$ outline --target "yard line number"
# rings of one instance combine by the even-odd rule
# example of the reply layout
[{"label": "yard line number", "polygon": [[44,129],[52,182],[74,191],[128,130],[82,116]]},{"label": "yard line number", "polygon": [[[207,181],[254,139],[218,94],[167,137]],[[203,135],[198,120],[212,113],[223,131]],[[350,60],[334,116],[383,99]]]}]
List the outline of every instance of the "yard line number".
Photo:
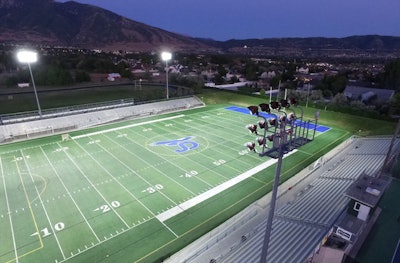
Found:
[{"label": "yard line number", "polygon": [[198,172],[194,170],[190,170],[192,171],[188,171],[181,175],[179,176],[182,178],[190,178],[195,176],[198,175]]},{"label": "yard line number", "polygon": [[61,152],[65,151],[69,149],[69,147],[60,147],[62,148],[58,148],[53,152]]},{"label": "yard line number", "polygon": [[119,201],[113,201],[109,204],[111,205],[105,204],[104,204],[97,208],[93,210],[96,211],[100,211],[104,213],[108,212],[112,209],[110,208],[117,208],[121,206],[121,205]]},{"label": "yard line number", "polygon": [[164,188],[164,186],[160,184],[156,184],[156,185],[149,187],[141,191],[144,193],[146,193],[146,192],[151,194],[157,192],[159,190],[165,189]]},{"label": "yard line number", "polygon": [[226,161],[222,159],[220,159],[213,162],[213,164],[217,166],[218,166],[222,165],[226,163]]},{"label": "yard line number", "polygon": [[[39,235],[43,238],[44,238],[51,235],[52,234],[50,229],[47,227],[42,229],[38,232],[33,233],[31,236]],[[65,228],[65,224],[63,222],[59,222],[54,225],[54,231],[58,232],[63,230]]]},{"label": "yard line number", "polygon": [[22,161],[26,159],[30,159],[30,155],[26,155],[22,157],[21,156],[17,157],[15,157],[13,161],[16,162],[17,161],[19,161],[17,162]]}]

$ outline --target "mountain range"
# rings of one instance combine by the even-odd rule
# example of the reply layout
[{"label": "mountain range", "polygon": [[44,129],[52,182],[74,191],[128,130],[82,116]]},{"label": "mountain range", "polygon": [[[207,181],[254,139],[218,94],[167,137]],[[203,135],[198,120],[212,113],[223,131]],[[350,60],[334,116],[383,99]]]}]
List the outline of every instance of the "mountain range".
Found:
[{"label": "mountain range", "polygon": [[69,46],[82,48],[116,50],[130,50],[145,51],[159,49],[164,46],[174,49],[195,50],[209,47],[205,44],[193,38],[173,33],[125,18],[107,10],[97,7],[72,1],[62,3],[51,0],[0,0],[0,41],[10,43],[37,44],[57,46]]},{"label": "mountain range", "polygon": [[189,52],[210,51],[230,51],[239,50],[245,47],[260,47],[270,49],[293,49],[297,50],[328,49],[380,50],[400,52],[400,37],[388,36],[353,36],[345,38],[322,38],[318,37],[306,38],[274,38],[219,41],[190,37],[174,33],[126,18],[104,9],[92,5],[82,4],[72,1],[62,3],[51,0],[0,0],[0,42],[5,43],[27,45],[39,45],[60,46],[92,49],[136,51],[158,51],[165,48]]}]

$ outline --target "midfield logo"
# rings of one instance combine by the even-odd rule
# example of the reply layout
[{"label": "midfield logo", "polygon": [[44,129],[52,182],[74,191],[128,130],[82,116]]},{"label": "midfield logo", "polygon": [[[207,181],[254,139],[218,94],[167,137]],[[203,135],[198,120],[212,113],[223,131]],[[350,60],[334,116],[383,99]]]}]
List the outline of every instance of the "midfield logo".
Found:
[{"label": "midfield logo", "polygon": [[175,150],[175,152],[180,153],[184,153],[195,149],[199,147],[199,143],[198,143],[193,140],[196,137],[192,136],[189,136],[187,137],[174,140],[162,141],[151,144],[153,146],[161,146],[163,145],[173,147],[177,147],[179,148]]}]

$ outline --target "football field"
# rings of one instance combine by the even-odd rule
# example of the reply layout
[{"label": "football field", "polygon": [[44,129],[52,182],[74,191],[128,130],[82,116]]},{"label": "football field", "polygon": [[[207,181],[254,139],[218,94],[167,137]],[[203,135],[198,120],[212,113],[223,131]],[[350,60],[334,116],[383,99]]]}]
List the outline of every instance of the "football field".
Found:
[{"label": "football field", "polygon": [[[62,141],[60,135],[0,146],[0,262],[154,262],[214,227],[248,204],[269,191],[273,181],[275,160],[248,151],[244,144],[249,141],[254,141],[256,137],[245,128],[245,124],[258,122],[257,117],[222,107],[205,107],[207,108],[139,119],[70,133],[70,139]],[[290,169],[283,167],[287,177],[302,169],[315,159],[325,145],[303,146],[289,157],[293,165]],[[323,129],[324,132],[317,132],[316,140],[325,136],[325,144],[342,140],[345,132]]]}]

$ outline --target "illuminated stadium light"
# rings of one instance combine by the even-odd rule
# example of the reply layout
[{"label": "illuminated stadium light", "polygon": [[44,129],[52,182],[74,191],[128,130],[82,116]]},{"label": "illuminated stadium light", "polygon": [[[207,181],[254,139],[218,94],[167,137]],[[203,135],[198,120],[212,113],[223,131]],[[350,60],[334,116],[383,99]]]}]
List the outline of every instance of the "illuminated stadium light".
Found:
[{"label": "illuminated stadium light", "polygon": [[254,134],[258,135],[257,130],[257,125],[253,124],[249,124],[245,126],[247,127],[246,128],[252,133],[256,133]]},{"label": "illuminated stadium light", "polygon": [[168,61],[171,60],[172,56],[173,55],[169,52],[162,52],[161,55],[162,60],[165,61],[166,65],[165,69],[166,75],[166,98],[168,101],[169,97],[169,92],[168,75]]},{"label": "illuminated stadium light", "polygon": [[275,127],[277,125],[277,121],[276,118],[269,118],[268,121],[270,125]]},{"label": "illuminated stadium light", "polygon": [[289,108],[290,106],[290,105],[286,99],[283,99],[280,101],[280,105],[285,108]]},{"label": "illuminated stadium light", "polygon": [[256,106],[249,106],[248,108],[250,112],[251,115],[258,115],[259,114],[258,107]]},{"label": "illuminated stadium light", "polygon": [[18,52],[17,53],[17,58],[20,63],[26,63],[28,66],[31,78],[37,105],[38,109],[38,113],[41,118],[42,115],[41,107],[40,105],[37,92],[33,75],[31,68],[31,63],[36,63],[38,59],[38,57],[37,52],[28,50],[22,50]]},{"label": "illuminated stadium light", "polygon": [[292,112],[287,115],[287,116],[289,120],[289,121],[293,121],[296,120],[296,116],[294,112]]},{"label": "illuminated stadium light", "polygon": [[261,128],[259,129],[264,129],[268,126],[267,125],[265,120],[260,120],[259,122],[258,120],[258,126]]},{"label": "illuminated stadium light", "polygon": [[255,143],[253,142],[248,142],[244,145],[251,151],[257,152],[256,151],[255,146]]},{"label": "illuminated stadium light", "polygon": [[268,112],[270,112],[270,108],[269,104],[265,103],[263,103],[259,104],[259,105],[262,111],[270,113]]},{"label": "illuminated stadium light", "polygon": [[257,141],[259,145],[260,146],[261,146],[265,145],[266,141],[264,137],[259,137],[258,139],[257,137]]},{"label": "illuminated stadium light", "polygon": [[270,103],[272,109],[279,110],[280,108],[280,106],[278,102],[274,101]]},{"label": "illuminated stadium light", "polygon": [[33,63],[37,62],[38,59],[37,54],[36,52],[28,50],[22,50],[17,53],[17,58],[19,62],[24,63]]},{"label": "illuminated stadium light", "polygon": [[292,98],[289,100],[291,105],[297,105],[298,103],[296,99],[294,98]]}]

